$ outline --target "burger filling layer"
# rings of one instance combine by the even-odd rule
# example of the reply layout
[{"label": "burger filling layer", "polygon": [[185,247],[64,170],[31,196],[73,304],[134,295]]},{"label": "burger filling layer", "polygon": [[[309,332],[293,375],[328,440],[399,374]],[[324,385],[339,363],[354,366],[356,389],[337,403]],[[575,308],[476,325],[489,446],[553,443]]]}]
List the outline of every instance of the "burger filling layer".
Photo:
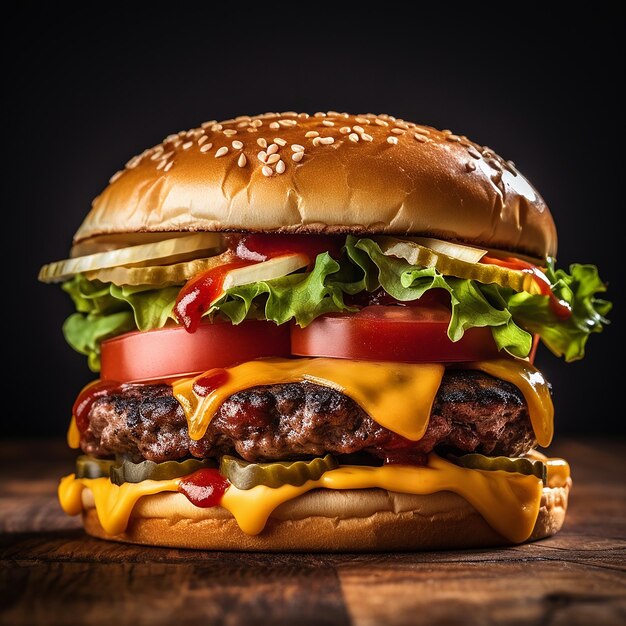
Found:
[{"label": "burger filling layer", "polygon": [[134,462],[146,460],[161,462],[181,459],[189,456],[199,458],[218,458],[225,454],[236,455],[250,462],[304,459],[329,453],[336,455],[361,454],[359,462],[425,464],[429,452],[463,454],[475,452],[493,456],[518,456],[530,450],[536,443],[525,398],[516,386],[478,371],[466,370],[446,370],[436,396],[426,432],[419,441],[412,441],[379,425],[350,397],[333,388],[305,382],[262,386],[235,393],[222,404],[201,439],[194,440],[189,437],[185,413],[172,392],[172,387],[164,385],[123,385],[120,392],[96,399],[88,415],[88,426],[81,431],[80,446],[86,454],[99,457],[119,456]]}]

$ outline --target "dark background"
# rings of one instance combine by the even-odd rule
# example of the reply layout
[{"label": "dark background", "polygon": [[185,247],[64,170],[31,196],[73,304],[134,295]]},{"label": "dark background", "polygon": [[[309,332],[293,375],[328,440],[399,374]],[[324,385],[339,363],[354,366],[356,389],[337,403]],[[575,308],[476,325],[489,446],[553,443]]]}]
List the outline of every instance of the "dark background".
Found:
[{"label": "dark background", "polygon": [[173,131],[194,127],[204,120],[274,110],[387,112],[398,117],[462,133],[512,159],[543,194],[554,215],[560,233],[559,263],[590,262],[598,264],[616,307],[612,325],[601,335],[592,337],[584,361],[568,365],[542,350],[538,362],[554,385],[558,433],[617,433],[621,425],[623,331],[618,321],[622,310],[623,232],[616,220],[623,217],[623,118],[617,85],[625,79],[621,60],[624,26],[621,14],[606,13],[553,15],[507,7],[514,20],[491,12],[405,13],[382,7],[379,11],[353,10],[344,14],[326,5],[306,8],[307,16],[288,23],[291,5],[265,5],[263,18],[248,11],[197,12],[177,3],[161,14],[152,7],[140,17],[131,17],[124,8],[94,3],[85,14],[33,9],[3,26],[15,41],[5,51],[3,130],[9,141],[2,188],[5,298],[6,388],[11,392],[5,410],[3,435],[63,435],[72,403],[81,386],[92,378],[84,357],[73,352],[62,339],[61,323],[73,311],[68,297],[57,288],[35,281],[40,265],[67,256],[72,235],[110,175],[133,156]]}]

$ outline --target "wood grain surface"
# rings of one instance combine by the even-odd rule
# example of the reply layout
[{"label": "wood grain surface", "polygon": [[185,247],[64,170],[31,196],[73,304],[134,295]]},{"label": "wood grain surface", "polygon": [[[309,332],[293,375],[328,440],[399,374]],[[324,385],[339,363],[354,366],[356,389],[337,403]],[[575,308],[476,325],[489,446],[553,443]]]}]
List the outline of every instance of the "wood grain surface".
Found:
[{"label": "wood grain surface", "polygon": [[490,624],[616,626],[626,624],[626,444],[605,441],[569,441],[553,447],[552,454],[565,456],[573,466],[574,487],[565,528],[558,536],[536,543],[507,549],[363,555],[258,554],[208,552],[126,546],[85,537],[76,518],[65,517],[56,501],[55,490],[59,475],[71,472],[73,455],[61,442],[3,442],[0,446],[2,469],[0,487],[0,623],[8,625],[100,625],[113,626],[222,624],[227,625],[384,625],[423,624],[475,626]]}]

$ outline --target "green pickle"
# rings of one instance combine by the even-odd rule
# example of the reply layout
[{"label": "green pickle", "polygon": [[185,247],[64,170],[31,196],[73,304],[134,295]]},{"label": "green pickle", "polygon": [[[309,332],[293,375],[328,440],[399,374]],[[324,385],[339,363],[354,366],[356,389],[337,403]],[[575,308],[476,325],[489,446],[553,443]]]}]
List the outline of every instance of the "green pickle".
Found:
[{"label": "green pickle", "polygon": [[128,461],[124,461],[110,468],[110,476],[111,482],[117,485],[121,485],[124,483],[137,483],[147,480],[166,480],[188,475],[200,469],[210,467],[215,467],[215,463],[209,459],[188,459],[184,461],[168,461],[160,463],[156,463],[152,461],[144,461],[140,463],[133,463]]},{"label": "green pickle", "polygon": [[470,469],[474,469],[491,471],[498,470],[526,475],[532,475],[542,480],[545,486],[547,479],[547,466],[542,461],[525,458],[515,458],[499,456],[500,457],[490,457],[475,453],[459,456],[449,455],[449,460],[457,465]]},{"label": "green pickle", "polygon": [[311,480],[317,480],[326,472],[338,468],[336,460],[330,455],[307,461],[260,463],[250,463],[238,458],[226,455],[222,459],[220,465],[220,473],[225,477],[237,488],[243,490],[248,490],[259,485],[264,485],[272,488],[276,488],[286,485],[300,486]]},{"label": "green pickle", "polygon": [[75,474],[76,478],[85,478],[92,479],[104,477],[109,477],[110,469],[117,464],[117,461],[110,459],[100,459],[86,455],[81,455],[76,460],[76,469]]}]

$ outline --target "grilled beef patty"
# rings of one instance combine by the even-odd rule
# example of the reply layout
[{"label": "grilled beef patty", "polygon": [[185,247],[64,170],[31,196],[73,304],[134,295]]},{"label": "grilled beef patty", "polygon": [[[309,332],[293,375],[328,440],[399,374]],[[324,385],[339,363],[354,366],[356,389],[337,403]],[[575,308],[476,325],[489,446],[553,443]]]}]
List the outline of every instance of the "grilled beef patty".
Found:
[{"label": "grilled beef patty", "polygon": [[163,385],[126,385],[121,393],[97,399],[88,416],[89,426],[81,435],[81,447],[85,453],[95,456],[121,455],[136,462],[146,459],[159,462],[193,456],[202,458],[234,453],[249,461],[288,460],[322,455],[326,453],[341,454],[366,453],[387,461],[421,463],[433,449],[462,453],[477,452],[492,455],[515,456],[527,451],[536,443],[523,396],[515,386],[478,371],[446,370],[436,397],[426,433],[420,441],[410,441],[377,424],[351,398],[336,390],[307,382],[260,386],[236,393],[226,400],[214,417],[202,439],[194,441],[189,438],[184,412],[172,394],[171,387]]}]

